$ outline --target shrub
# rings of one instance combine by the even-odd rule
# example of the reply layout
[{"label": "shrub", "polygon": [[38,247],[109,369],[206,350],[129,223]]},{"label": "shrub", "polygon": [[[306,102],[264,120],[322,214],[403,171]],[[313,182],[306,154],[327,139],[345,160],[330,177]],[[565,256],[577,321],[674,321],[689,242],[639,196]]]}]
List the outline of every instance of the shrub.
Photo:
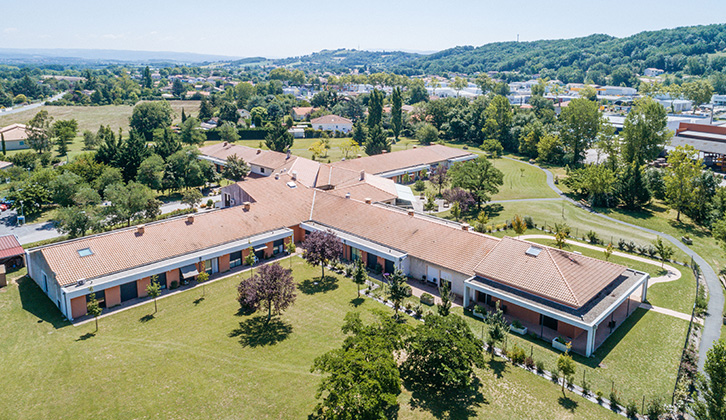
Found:
[{"label": "shrub", "polygon": [[403,290],[404,288],[404,293],[406,297],[410,297],[412,294],[412,289],[410,285],[404,285]]},{"label": "shrub", "polygon": [[214,207],[214,203],[213,199],[208,199],[206,205],[208,206],[206,207],[212,208]]},{"label": "shrub", "polygon": [[404,308],[407,310],[405,311],[410,311],[412,310],[412,306],[411,302],[406,302],[404,306]]},{"label": "shrub", "polygon": [[590,391],[589,384],[587,381],[583,381],[582,386],[582,390],[583,396],[587,397],[588,396],[590,395]]},{"label": "shrub", "polygon": [[627,251],[633,253],[637,246],[633,241],[630,241],[626,243],[626,247]]},{"label": "shrub", "polygon": [[526,225],[528,229],[532,229],[536,227],[532,217],[530,216],[525,216],[524,219]]},{"label": "shrub", "polygon": [[597,233],[591,230],[586,233],[586,237],[589,243],[590,242],[592,244],[597,244],[600,242]]},{"label": "shrub", "polygon": [[540,374],[544,373],[545,369],[545,366],[543,362],[541,361],[537,361],[535,364],[537,372]]},{"label": "shrub", "polygon": [[414,314],[416,318],[420,318],[423,312],[423,309],[419,303],[414,309]]},{"label": "shrub", "polygon": [[420,297],[420,302],[423,304],[429,305],[430,306],[434,304],[434,298],[431,294],[425,293],[423,293]]},{"label": "shrub", "polygon": [[632,400],[627,403],[626,408],[626,414],[628,418],[635,419],[638,413],[637,406],[638,405]]},{"label": "shrub", "polygon": [[650,401],[649,402],[646,408],[646,415],[648,419],[653,420],[658,420],[660,416],[664,414],[665,410],[664,405],[659,397],[655,399]]},{"label": "shrub", "polygon": [[523,364],[526,358],[526,354],[524,350],[515,344],[512,351],[511,352],[510,356],[512,363],[517,364]]},{"label": "shrub", "polygon": [[618,249],[622,251],[625,251],[627,247],[626,245],[626,241],[625,240],[621,238],[618,242]]},{"label": "shrub", "polygon": [[597,390],[596,393],[596,400],[598,404],[602,404],[603,398],[602,400],[603,394],[604,393],[600,390]]},{"label": "shrub", "polygon": [[649,257],[653,258],[656,256],[657,252],[656,248],[653,246],[649,245],[647,249],[647,253]]},{"label": "shrub", "polygon": [[535,363],[533,358],[529,356],[527,358],[526,356],[524,363],[525,367],[531,370],[533,370],[535,366]]},{"label": "shrub", "polygon": [[698,291],[698,295],[697,295],[695,304],[696,306],[696,312],[700,317],[704,314],[707,308],[708,300],[705,289],[704,287],[700,287]]},{"label": "shrub", "polygon": [[637,248],[637,252],[641,255],[647,255],[648,253],[648,246],[646,245],[638,245]]},{"label": "shrub", "polygon": [[619,412],[620,409],[619,404],[619,399],[615,390],[612,390],[609,395],[610,405],[610,409],[615,412]]},{"label": "shrub", "polygon": [[175,280],[170,283],[170,289],[175,289],[179,287],[179,282]]},{"label": "shrub", "polygon": [[524,327],[518,319],[514,319],[511,325],[513,327],[517,329],[521,329]]},{"label": "shrub", "polygon": [[424,191],[425,189],[425,184],[422,180],[418,180],[414,183],[413,188],[414,190],[420,193]]}]

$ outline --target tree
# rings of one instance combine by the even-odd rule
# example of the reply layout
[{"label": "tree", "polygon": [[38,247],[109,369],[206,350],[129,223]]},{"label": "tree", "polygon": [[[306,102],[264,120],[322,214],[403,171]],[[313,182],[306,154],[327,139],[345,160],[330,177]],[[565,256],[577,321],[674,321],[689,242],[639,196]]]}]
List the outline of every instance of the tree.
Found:
[{"label": "tree", "polygon": [[492,79],[485,73],[481,73],[475,78],[475,83],[480,90],[483,95],[490,91],[494,88],[494,83]]},{"label": "tree", "polygon": [[119,157],[119,165],[122,169],[123,176],[125,181],[130,181],[135,179],[137,175],[138,169],[142,163],[150,153],[147,147],[145,139],[139,132],[134,129],[131,129],[129,138],[122,144],[121,153]]},{"label": "tree", "polygon": [[187,116],[183,107],[182,108],[181,117],[181,121],[182,123],[186,121],[187,117]]},{"label": "tree", "polygon": [[242,280],[239,287],[240,296],[244,298],[244,306],[255,309],[259,308],[267,310],[267,323],[271,319],[273,312],[277,316],[295,302],[295,286],[292,275],[292,271],[284,268],[277,263],[259,266],[256,274],[249,279]]},{"label": "tree", "polygon": [[563,159],[564,151],[564,146],[560,137],[553,134],[545,134],[537,144],[537,161],[542,162],[556,164],[560,163]]},{"label": "tree", "polygon": [[6,155],[6,144],[5,140],[4,133],[0,133],[0,141],[2,148],[2,154],[5,155]]},{"label": "tree", "polygon": [[155,307],[154,313],[157,313],[158,309],[157,304],[157,299],[161,293],[161,289],[157,274],[150,277],[150,281],[146,288],[146,294],[154,300],[154,309]]},{"label": "tree", "polygon": [[353,281],[357,286],[357,297],[360,297],[360,286],[365,285],[368,279],[368,274],[366,270],[365,265],[362,259],[358,258],[354,264],[355,266],[353,272]]},{"label": "tree", "polygon": [[406,341],[405,350],[407,356],[401,366],[401,372],[416,386],[438,393],[447,390],[458,390],[468,388],[475,381],[474,367],[483,367],[482,342],[474,336],[466,322],[460,316],[442,316],[434,314],[430,314],[425,317],[425,322],[417,326],[414,332]]},{"label": "tree", "polygon": [[92,150],[96,148],[99,144],[99,140],[95,133],[89,130],[85,130],[82,134],[83,138],[84,148],[86,150]]},{"label": "tree", "polygon": [[665,171],[664,181],[666,201],[669,207],[677,211],[677,216],[676,220],[680,222],[680,216],[682,212],[686,212],[693,205],[694,199],[694,181],[700,174],[703,165],[701,159],[697,159],[698,153],[691,145],[679,146],[674,150],[670,152],[667,159],[668,166]]},{"label": "tree", "polygon": [[39,153],[42,153],[50,149],[51,127],[51,123],[53,119],[46,110],[41,110],[28,122],[26,130],[28,145]]},{"label": "tree", "polygon": [[388,297],[393,304],[395,317],[398,318],[398,312],[402,303],[406,296],[406,279],[403,273],[400,269],[396,268],[389,278]]},{"label": "tree", "polygon": [[52,180],[50,181],[49,186],[53,202],[63,207],[67,207],[74,204],[74,197],[81,186],[82,182],[82,178],[75,173],[67,171],[57,176]]},{"label": "tree", "polygon": [[495,312],[486,318],[486,323],[489,324],[489,328],[487,336],[487,346],[493,360],[495,353],[495,346],[504,339],[505,332],[509,330],[509,327],[504,316],[503,312],[500,307],[500,303],[498,300],[495,305]]},{"label": "tree", "polygon": [[222,123],[228,123],[235,127],[240,117],[237,111],[237,108],[232,102],[224,101],[219,108],[218,115],[219,121]]},{"label": "tree", "polygon": [[108,186],[104,191],[104,198],[111,203],[105,209],[111,223],[126,223],[129,227],[131,220],[141,217],[149,217],[158,215],[160,212],[159,207],[161,203],[155,198],[155,195],[149,187],[132,181],[125,185],[118,183]]},{"label": "tree", "polygon": [[303,244],[304,252],[303,256],[306,261],[313,266],[321,265],[321,282],[325,278],[324,273],[324,269],[327,264],[337,260],[343,251],[343,245],[337,235],[331,231],[314,231],[307,235]]},{"label": "tree", "polygon": [[656,251],[657,255],[661,258],[662,262],[662,269],[664,266],[664,262],[669,259],[673,256],[674,252],[673,248],[660,238],[660,237],[656,237],[658,238],[652,243]]},{"label": "tree", "polygon": [[93,286],[89,290],[89,294],[87,300],[87,313],[94,317],[95,323],[95,331],[98,331],[98,318],[102,312],[102,308],[101,308],[93,290]]},{"label": "tree", "polygon": [[471,160],[454,164],[448,171],[451,181],[452,186],[461,188],[470,192],[476,203],[479,210],[482,204],[486,202],[490,199],[490,194],[496,194],[499,190],[499,186],[503,185],[503,173],[492,165],[491,161],[484,157],[480,157],[474,160]]},{"label": "tree", "polygon": [[437,186],[438,190],[438,194],[441,195],[443,187],[447,184],[449,180],[447,167],[443,165],[438,165],[433,171],[430,176],[430,179],[433,184]]},{"label": "tree", "polygon": [[294,140],[292,134],[288,132],[286,127],[278,121],[277,121],[272,124],[272,129],[268,131],[265,141],[266,146],[271,150],[279,152],[284,152],[292,147]]},{"label": "tree", "polygon": [[574,361],[569,354],[570,344],[567,344],[567,349],[564,353],[559,355],[556,363],[557,369],[563,376],[562,383],[562,391],[564,395],[565,382],[571,382],[574,375],[576,371],[576,366]]},{"label": "tree", "polygon": [[563,249],[571,232],[571,228],[565,223],[555,223],[554,227],[555,235],[555,241],[556,245],[559,249]]},{"label": "tree", "polygon": [[150,69],[147,65],[143,71],[141,84],[144,88],[151,89],[153,86],[153,82]]},{"label": "tree", "polygon": [[[357,154],[360,149],[360,144],[353,138],[343,141],[340,147],[341,151],[344,153],[344,157],[347,159],[350,153]],[[360,125],[360,122],[355,123]]]},{"label": "tree", "polygon": [[227,157],[225,165],[223,171],[223,176],[228,179],[235,181],[239,181],[243,180],[250,173],[250,168],[241,157],[239,157],[235,154]]},{"label": "tree", "polygon": [[643,169],[636,161],[630,164],[626,164],[625,168],[620,172],[617,190],[618,196],[624,207],[630,209],[635,209],[640,208],[648,203],[652,197],[643,174]]},{"label": "tree", "polygon": [[187,205],[192,209],[200,204],[203,198],[202,193],[196,188],[191,188],[187,190],[182,194],[181,203]]},{"label": "tree", "polygon": [[571,163],[576,166],[584,159],[585,152],[595,140],[599,131],[601,123],[601,117],[598,108],[598,104],[582,97],[570,101],[567,107],[563,108],[559,117],[560,134],[568,153],[571,154]]},{"label": "tree", "polygon": [[708,80],[702,79],[684,83],[682,86],[682,90],[685,97],[693,103],[693,113],[695,114],[696,109],[701,105],[705,103],[709,103],[711,101],[713,93],[713,87]]},{"label": "tree", "polygon": [[200,103],[198,115],[198,119],[202,121],[207,121],[213,117],[214,110],[211,104],[204,95]]},{"label": "tree", "polygon": [[365,151],[369,156],[380,154],[385,151],[389,153],[391,149],[391,145],[387,137],[380,124],[374,126],[368,130],[368,137],[365,143]]},{"label": "tree", "polygon": [[609,261],[609,259],[613,252],[613,244],[609,242],[605,250],[603,251],[605,258],[606,261]]},{"label": "tree", "polygon": [[694,401],[691,406],[691,412],[696,420],[722,420],[726,419],[726,343],[722,340],[718,340],[707,353],[707,357],[703,369],[705,375],[699,374],[696,381],[696,386],[699,398]]},{"label": "tree", "polygon": [[225,142],[233,143],[240,139],[239,134],[235,125],[229,122],[224,122],[221,127],[218,128],[218,132],[221,140]]},{"label": "tree", "polygon": [[119,167],[120,166],[123,143],[120,132],[118,138],[114,134],[113,130],[108,126],[101,125],[97,133],[97,137],[100,145],[98,150],[95,155],[95,159],[99,162],[111,166]]},{"label": "tree", "polygon": [[369,97],[368,108],[368,113],[367,126],[369,131],[375,127],[380,125],[382,120],[383,107],[384,93],[374,88]]},{"label": "tree", "polygon": [[522,217],[517,214],[513,218],[511,222],[513,228],[518,237],[524,233],[527,229],[527,224]]},{"label": "tree", "polygon": [[424,81],[420,79],[411,80],[408,88],[409,98],[407,102],[412,105],[420,102],[424,102],[428,101],[429,97],[428,92],[426,89]]},{"label": "tree", "polygon": [[181,124],[180,131],[180,137],[182,142],[189,145],[199,145],[203,143],[206,139],[205,134],[201,131],[200,123],[198,119],[193,117],[189,117],[185,122]]},{"label": "tree", "polygon": [[442,281],[438,289],[441,301],[441,303],[437,305],[437,311],[440,316],[449,316],[452,304],[452,294],[450,288],[450,283],[446,281]]},{"label": "tree", "polygon": [[451,82],[451,86],[457,93],[457,97],[458,97],[460,91],[468,86],[468,81],[462,77],[456,76],[454,80]]},{"label": "tree", "polygon": [[203,288],[203,297],[206,296],[205,284],[208,279],[209,279],[209,275],[206,271],[203,270],[196,276],[196,280],[197,284],[202,284]]},{"label": "tree", "polygon": [[56,216],[58,229],[61,233],[67,234],[71,238],[83,237],[88,231],[92,231],[100,225],[101,217],[101,213],[97,206],[100,202],[100,197],[97,192],[89,187],[83,187],[75,194],[74,201],[77,206],[71,207],[67,207],[59,209]]},{"label": "tree", "polygon": [[53,123],[52,128],[52,132],[56,139],[56,145],[60,156],[67,156],[68,145],[75,137],[77,133],[78,127],[77,121],[74,118],[69,120],[58,120]]},{"label": "tree", "polygon": [[174,153],[182,149],[182,145],[177,134],[169,128],[155,131],[155,138],[154,153],[155,153],[165,160]]},{"label": "tree", "polygon": [[645,97],[636,100],[630,112],[626,117],[622,133],[621,151],[624,162],[642,165],[656,158],[663,149],[672,132],[667,129],[667,112],[661,104],[649,97]]},{"label": "tree", "polygon": [[402,93],[400,88],[396,87],[392,92],[391,101],[392,105],[391,110],[391,125],[394,135],[395,140],[398,141],[400,133],[402,129],[403,124],[402,117]]},{"label": "tree", "polygon": [[163,186],[164,170],[165,166],[163,158],[156,154],[152,154],[141,163],[137,172],[136,181],[154,190],[161,190]]},{"label": "tree", "polygon": [[496,95],[486,108],[485,113],[486,121],[482,130],[485,139],[496,139],[503,146],[509,150],[512,149],[510,132],[512,125],[512,115],[511,106],[508,99],[500,95]]},{"label": "tree", "polygon": [[171,91],[173,95],[179,98],[183,98],[184,95],[186,91],[186,88],[183,83],[179,78],[175,78],[172,84],[172,86]]},{"label": "tree", "polygon": [[394,418],[398,410],[397,398],[400,393],[401,383],[399,371],[393,351],[400,349],[401,338],[403,335],[402,326],[381,312],[377,313],[377,321],[368,325],[363,324],[359,313],[351,312],[345,316],[343,332],[350,335],[346,337],[341,348],[332,350],[315,359],[311,372],[327,374],[321,381],[315,397],[322,400],[316,406],[309,418],[337,420],[342,419],[379,419]]},{"label": "tree", "polygon": [[425,145],[436,143],[439,141],[439,131],[432,125],[427,123],[422,125],[416,130],[415,135],[420,144]]},{"label": "tree", "polygon": [[173,119],[173,111],[167,101],[155,101],[153,102],[142,102],[136,105],[133,110],[129,122],[130,127],[136,130],[144,137],[147,143],[153,141],[153,131],[160,128],[162,129],[170,126]]}]

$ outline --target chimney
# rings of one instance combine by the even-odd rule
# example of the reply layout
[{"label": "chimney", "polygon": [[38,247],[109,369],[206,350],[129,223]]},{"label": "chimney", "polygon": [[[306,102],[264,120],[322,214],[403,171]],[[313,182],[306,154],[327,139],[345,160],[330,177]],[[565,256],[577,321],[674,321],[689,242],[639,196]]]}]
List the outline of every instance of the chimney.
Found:
[{"label": "chimney", "polygon": [[350,199],[351,195],[349,192],[347,193],[346,193],[345,197],[346,199]]},{"label": "chimney", "polygon": [[187,223],[190,224],[194,222],[194,216],[195,215],[191,214],[187,216]]},{"label": "chimney", "polygon": [[295,171],[292,171],[291,176],[292,174],[292,180],[297,180],[297,173],[298,175],[297,171],[293,170]]},{"label": "chimney", "polygon": [[372,203],[372,199],[370,198],[365,198],[365,202],[366,204],[370,204]]},{"label": "chimney", "polygon": [[275,174],[274,178],[275,180],[279,180],[279,173]]},{"label": "chimney", "polygon": [[408,210],[408,215],[412,217],[414,216],[415,212],[412,210]]},{"label": "chimney", "polygon": [[365,180],[365,170],[361,170],[360,173],[360,179],[358,180],[363,181]]},{"label": "chimney", "polygon": [[223,144],[224,147],[228,146],[228,142],[225,141]]},{"label": "chimney", "polygon": [[257,153],[258,155],[261,153],[261,149],[257,149],[256,155]]},{"label": "chimney", "polygon": [[388,153],[387,152],[387,150],[382,150],[382,154]]},{"label": "chimney", "polygon": [[417,148],[417,145],[413,145],[412,148],[415,149]]},{"label": "chimney", "polygon": [[361,154],[357,154],[357,158],[361,158],[363,156]]},{"label": "chimney", "polygon": [[145,230],[145,225],[143,224],[139,224],[137,227],[137,234],[139,235],[143,235]]},{"label": "chimney", "polygon": [[463,223],[461,226],[462,230],[467,231],[469,231],[470,227],[471,226],[467,223]]},{"label": "chimney", "polygon": [[291,153],[291,152],[288,148],[287,153],[286,160],[289,159],[290,159]]},{"label": "chimney", "polygon": [[244,203],[243,201],[243,207],[244,211],[249,211],[251,206],[251,203],[249,201],[245,201]]}]

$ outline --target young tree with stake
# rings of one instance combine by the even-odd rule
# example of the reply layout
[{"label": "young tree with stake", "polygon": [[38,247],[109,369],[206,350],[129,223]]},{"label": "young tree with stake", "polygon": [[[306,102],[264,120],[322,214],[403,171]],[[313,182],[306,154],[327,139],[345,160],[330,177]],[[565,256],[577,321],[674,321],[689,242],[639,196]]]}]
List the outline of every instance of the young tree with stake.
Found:
[{"label": "young tree with stake", "polygon": [[99,304],[96,298],[92,287],[88,290],[92,293],[88,294],[87,309],[88,314],[94,317],[95,321],[95,331],[98,331],[98,317],[102,314],[102,309]]},{"label": "young tree with stake", "polygon": [[158,310],[157,303],[157,299],[161,292],[160,284],[159,284],[157,275],[153,275],[150,282],[146,288],[147,295],[154,300],[155,314]]}]

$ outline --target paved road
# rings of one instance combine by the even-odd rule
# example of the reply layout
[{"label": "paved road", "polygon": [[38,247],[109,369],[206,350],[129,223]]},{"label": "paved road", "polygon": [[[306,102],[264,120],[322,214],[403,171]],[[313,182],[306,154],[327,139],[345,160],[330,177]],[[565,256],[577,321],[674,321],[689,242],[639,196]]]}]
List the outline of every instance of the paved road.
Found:
[{"label": "paved road", "polygon": [[[709,291],[709,301],[704,321],[699,352],[699,370],[703,370],[707,352],[721,336],[722,314],[724,306],[724,294],[718,276],[711,266],[699,255],[676,238],[668,234],[615,219],[595,211],[564,195],[554,183],[553,173],[536,165],[531,165],[542,169],[546,174],[548,186],[566,200],[592,214],[610,221],[659,236],[668,241],[692,258],[700,267]],[[517,159],[507,158],[513,160]]]},{"label": "paved road", "polygon": [[9,115],[26,111],[34,109],[44,105],[47,102],[51,102],[56,101],[63,97],[67,92],[62,92],[52,97],[46,101],[42,101],[24,106],[17,107],[13,107],[13,109],[9,111],[0,111],[0,116]]}]

